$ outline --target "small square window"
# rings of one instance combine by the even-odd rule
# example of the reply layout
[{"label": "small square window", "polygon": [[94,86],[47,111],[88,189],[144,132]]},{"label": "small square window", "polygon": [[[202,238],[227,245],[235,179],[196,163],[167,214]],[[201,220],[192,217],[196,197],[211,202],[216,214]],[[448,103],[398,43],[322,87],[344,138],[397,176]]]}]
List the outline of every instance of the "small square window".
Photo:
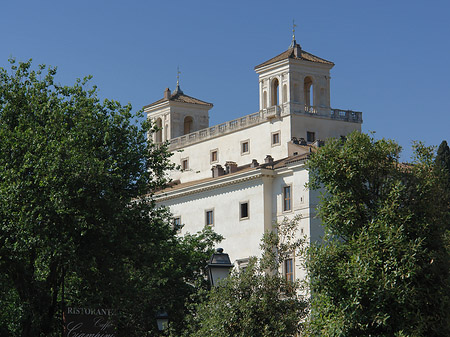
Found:
[{"label": "small square window", "polygon": [[283,189],[283,211],[290,211],[291,209],[291,186],[284,186]]},{"label": "small square window", "polygon": [[174,217],[173,220],[173,224],[175,230],[176,228],[177,232],[177,233],[181,233],[182,224],[181,223],[181,217],[177,216],[179,217]]},{"label": "small square window", "polygon": [[182,170],[188,170],[189,168],[189,162],[188,158],[185,158],[181,160],[181,166]]},{"label": "small square window", "polygon": [[280,132],[274,132],[276,133],[272,133],[272,146],[279,145],[280,145]]},{"label": "small square window", "polygon": [[241,155],[246,154],[248,154],[250,152],[249,145],[249,140],[245,140],[247,141],[242,141],[241,144]]},{"label": "small square window", "polygon": [[307,142],[314,142],[315,140],[315,132],[307,131]]},{"label": "small square window", "polygon": [[294,262],[293,264],[293,259],[286,259],[284,262],[284,271],[285,279],[290,282],[293,282],[294,280],[294,272],[293,268]]},{"label": "small square window", "polygon": [[214,224],[214,214],[213,210],[209,210],[205,211],[205,224],[208,226],[213,226]]},{"label": "small square window", "polygon": [[250,218],[249,217],[249,202],[241,202],[240,205],[240,218],[241,220]]},{"label": "small square window", "polygon": [[218,162],[218,151],[216,148],[215,150],[211,150],[210,153],[210,161],[211,163],[215,163]]}]

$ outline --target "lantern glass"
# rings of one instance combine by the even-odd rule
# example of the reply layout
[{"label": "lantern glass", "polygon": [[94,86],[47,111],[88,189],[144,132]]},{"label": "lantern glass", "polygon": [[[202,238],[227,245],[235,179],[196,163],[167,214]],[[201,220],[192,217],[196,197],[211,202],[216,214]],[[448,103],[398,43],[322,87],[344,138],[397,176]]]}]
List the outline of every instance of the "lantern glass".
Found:
[{"label": "lantern glass", "polygon": [[157,313],[156,318],[158,330],[161,331],[166,330],[168,327],[169,318],[167,312],[163,311],[161,311]]}]

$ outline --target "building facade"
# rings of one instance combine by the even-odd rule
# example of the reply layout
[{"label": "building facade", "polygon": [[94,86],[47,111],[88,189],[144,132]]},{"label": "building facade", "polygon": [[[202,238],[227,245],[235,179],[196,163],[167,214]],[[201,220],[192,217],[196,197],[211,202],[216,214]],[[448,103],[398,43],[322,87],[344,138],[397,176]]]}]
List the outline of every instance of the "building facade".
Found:
[{"label": "building facade", "polygon": [[[319,219],[314,216],[319,192],[307,190],[306,183],[310,180],[305,165],[309,154],[329,138],[344,137],[352,131],[361,130],[362,112],[334,109],[330,105],[330,71],[335,64],[304,51],[294,39],[286,51],[255,67],[259,80],[259,111],[241,117],[215,126],[209,126],[209,114],[212,104],[184,94],[178,83],[175,91],[165,90],[163,98],[144,107],[148,117],[160,127],[160,131],[153,135],[155,142],[170,141],[171,160],[181,168],[172,172],[173,185],[157,195],[157,203],[170,207],[177,225],[181,225],[180,235],[197,232],[205,226],[210,226],[225,238],[221,245],[238,267],[243,267],[251,256],[260,256],[260,241],[264,232],[272,229],[273,222],[300,215],[299,234],[307,237],[309,241],[318,240],[323,232]],[[304,272],[293,257],[285,269],[286,277],[302,278]]]}]

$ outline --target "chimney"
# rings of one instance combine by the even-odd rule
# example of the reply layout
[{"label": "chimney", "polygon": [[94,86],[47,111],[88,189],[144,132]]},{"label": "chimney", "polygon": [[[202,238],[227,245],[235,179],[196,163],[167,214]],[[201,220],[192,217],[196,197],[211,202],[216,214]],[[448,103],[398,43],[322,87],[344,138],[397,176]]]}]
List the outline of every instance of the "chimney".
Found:
[{"label": "chimney", "polygon": [[225,174],[224,170],[222,166],[218,164],[219,165],[215,165],[211,168],[212,174],[212,178],[221,176]]},{"label": "chimney", "polygon": [[259,166],[259,164],[256,159],[252,159],[252,162],[250,166],[251,168],[255,168],[255,167]]},{"label": "chimney", "polygon": [[268,163],[272,163],[273,161],[273,159],[271,155],[267,155],[265,159],[264,158],[264,162],[267,164]]},{"label": "chimney", "polygon": [[171,96],[171,92],[169,88],[166,88],[164,92],[164,99],[169,99]]},{"label": "chimney", "polygon": [[237,172],[237,164],[235,162],[231,161],[227,161],[225,164],[226,170],[227,175],[228,173],[232,173]]}]

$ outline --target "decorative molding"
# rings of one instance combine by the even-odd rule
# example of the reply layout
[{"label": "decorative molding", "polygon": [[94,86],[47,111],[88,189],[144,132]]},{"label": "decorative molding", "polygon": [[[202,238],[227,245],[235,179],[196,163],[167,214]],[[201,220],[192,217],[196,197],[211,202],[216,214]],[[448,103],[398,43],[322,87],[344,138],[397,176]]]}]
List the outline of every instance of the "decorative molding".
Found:
[{"label": "decorative molding", "polygon": [[250,172],[246,172],[246,176],[240,178],[239,175],[223,176],[218,178],[227,178],[226,181],[210,180],[194,185],[188,186],[179,190],[163,192],[161,196],[155,195],[155,201],[160,202],[200,193],[221,188],[238,184],[249,181],[256,180],[262,178],[274,178],[274,174],[265,173],[262,171],[268,169],[256,169],[260,172],[251,171],[250,177],[248,174]]}]

